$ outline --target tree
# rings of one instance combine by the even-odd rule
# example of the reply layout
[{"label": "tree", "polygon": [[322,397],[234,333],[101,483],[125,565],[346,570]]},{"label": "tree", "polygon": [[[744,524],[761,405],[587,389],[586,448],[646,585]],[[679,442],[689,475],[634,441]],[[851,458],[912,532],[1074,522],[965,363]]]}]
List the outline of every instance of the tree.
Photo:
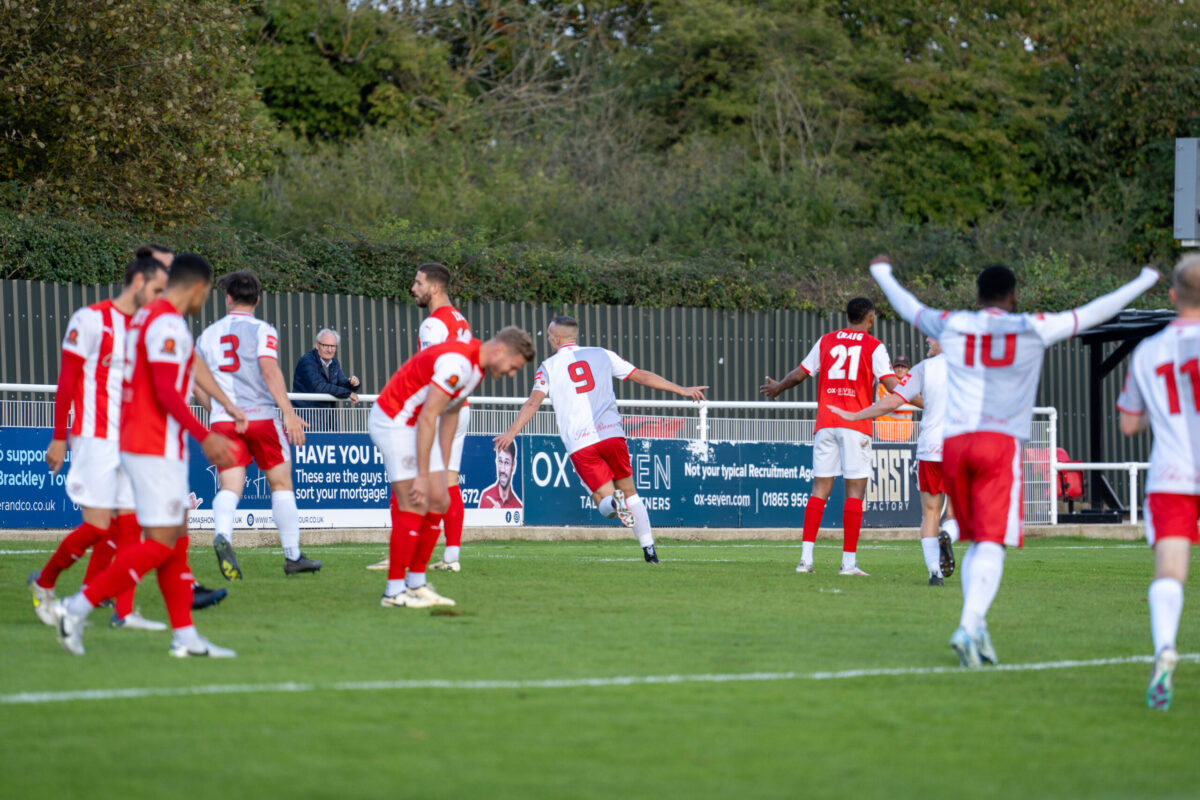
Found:
[{"label": "tree", "polygon": [[241,0],[191,0],[185,4],[152,0],[46,0],[0,4],[0,177],[12,181],[6,202],[24,208],[56,208],[95,216],[126,215],[162,223],[191,218],[221,208],[232,185],[254,171],[269,133],[247,77],[248,48],[243,44],[244,4]]}]

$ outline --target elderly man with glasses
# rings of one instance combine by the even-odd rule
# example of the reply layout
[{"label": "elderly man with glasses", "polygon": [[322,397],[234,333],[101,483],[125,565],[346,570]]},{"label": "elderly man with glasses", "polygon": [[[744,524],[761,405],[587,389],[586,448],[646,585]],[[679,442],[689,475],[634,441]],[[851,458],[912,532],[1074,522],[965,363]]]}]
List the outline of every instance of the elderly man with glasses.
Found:
[{"label": "elderly man with glasses", "polygon": [[[340,340],[339,334],[329,329],[322,329],[316,336],[314,349],[302,356],[295,367],[292,391],[296,393],[310,393],[327,394],[357,403],[358,397],[355,390],[360,386],[359,378],[352,375],[347,377],[336,356]],[[331,413],[322,414],[310,412],[307,416],[314,430],[335,430]],[[332,409],[337,405],[332,401],[297,401],[292,404],[297,408]]]}]

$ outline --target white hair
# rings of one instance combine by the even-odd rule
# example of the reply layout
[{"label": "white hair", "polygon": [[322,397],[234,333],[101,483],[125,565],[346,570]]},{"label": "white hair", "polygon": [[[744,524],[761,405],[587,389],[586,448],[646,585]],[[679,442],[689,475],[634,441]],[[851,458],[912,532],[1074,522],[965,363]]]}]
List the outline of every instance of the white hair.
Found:
[{"label": "white hair", "polygon": [[332,335],[335,339],[335,344],[340,345],[340,335],[334,330],[327,328],[322,328],[317,334],[314,341],[318,342],[321,337],[327,334]]}]

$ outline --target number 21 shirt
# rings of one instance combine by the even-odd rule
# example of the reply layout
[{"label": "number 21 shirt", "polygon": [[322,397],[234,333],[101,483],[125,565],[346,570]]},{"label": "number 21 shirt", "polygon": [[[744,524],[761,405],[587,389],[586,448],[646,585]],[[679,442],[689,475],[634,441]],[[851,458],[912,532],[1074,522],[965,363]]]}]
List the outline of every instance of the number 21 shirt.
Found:
[{"label": "number 21 shirt", "polygon": [[873,402],[873,381],[894,376],[886,347],[871,335],[862,331],[843,329],[822,336],[799,365],[811,376],[818,375],[818,409],[814,431],[824,428],[848,428],[870,436],[872,432],[872,422],[868,420],[853,422],[845,420],[829,410],[832,405],[854,413],[870,406]]}]

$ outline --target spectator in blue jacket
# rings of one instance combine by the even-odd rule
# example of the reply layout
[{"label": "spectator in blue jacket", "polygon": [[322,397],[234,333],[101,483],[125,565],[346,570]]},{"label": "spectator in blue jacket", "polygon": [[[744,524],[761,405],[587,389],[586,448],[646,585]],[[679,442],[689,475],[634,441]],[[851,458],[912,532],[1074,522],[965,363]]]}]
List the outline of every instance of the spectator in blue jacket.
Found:
[{"label": "spectator in blue jacket", "polygon": [[[292,391],[298,393],[311,393],[328,394],[358,403],[356,390],[360,383],[356,376],[346,376],[336,356],[340,335],[331,329],[322,329],[317,335],[314,349],[302,356],[295,367]],[[292,404],[298,408],[334,408],[336,404],[332,401],[296,401]]]}]

